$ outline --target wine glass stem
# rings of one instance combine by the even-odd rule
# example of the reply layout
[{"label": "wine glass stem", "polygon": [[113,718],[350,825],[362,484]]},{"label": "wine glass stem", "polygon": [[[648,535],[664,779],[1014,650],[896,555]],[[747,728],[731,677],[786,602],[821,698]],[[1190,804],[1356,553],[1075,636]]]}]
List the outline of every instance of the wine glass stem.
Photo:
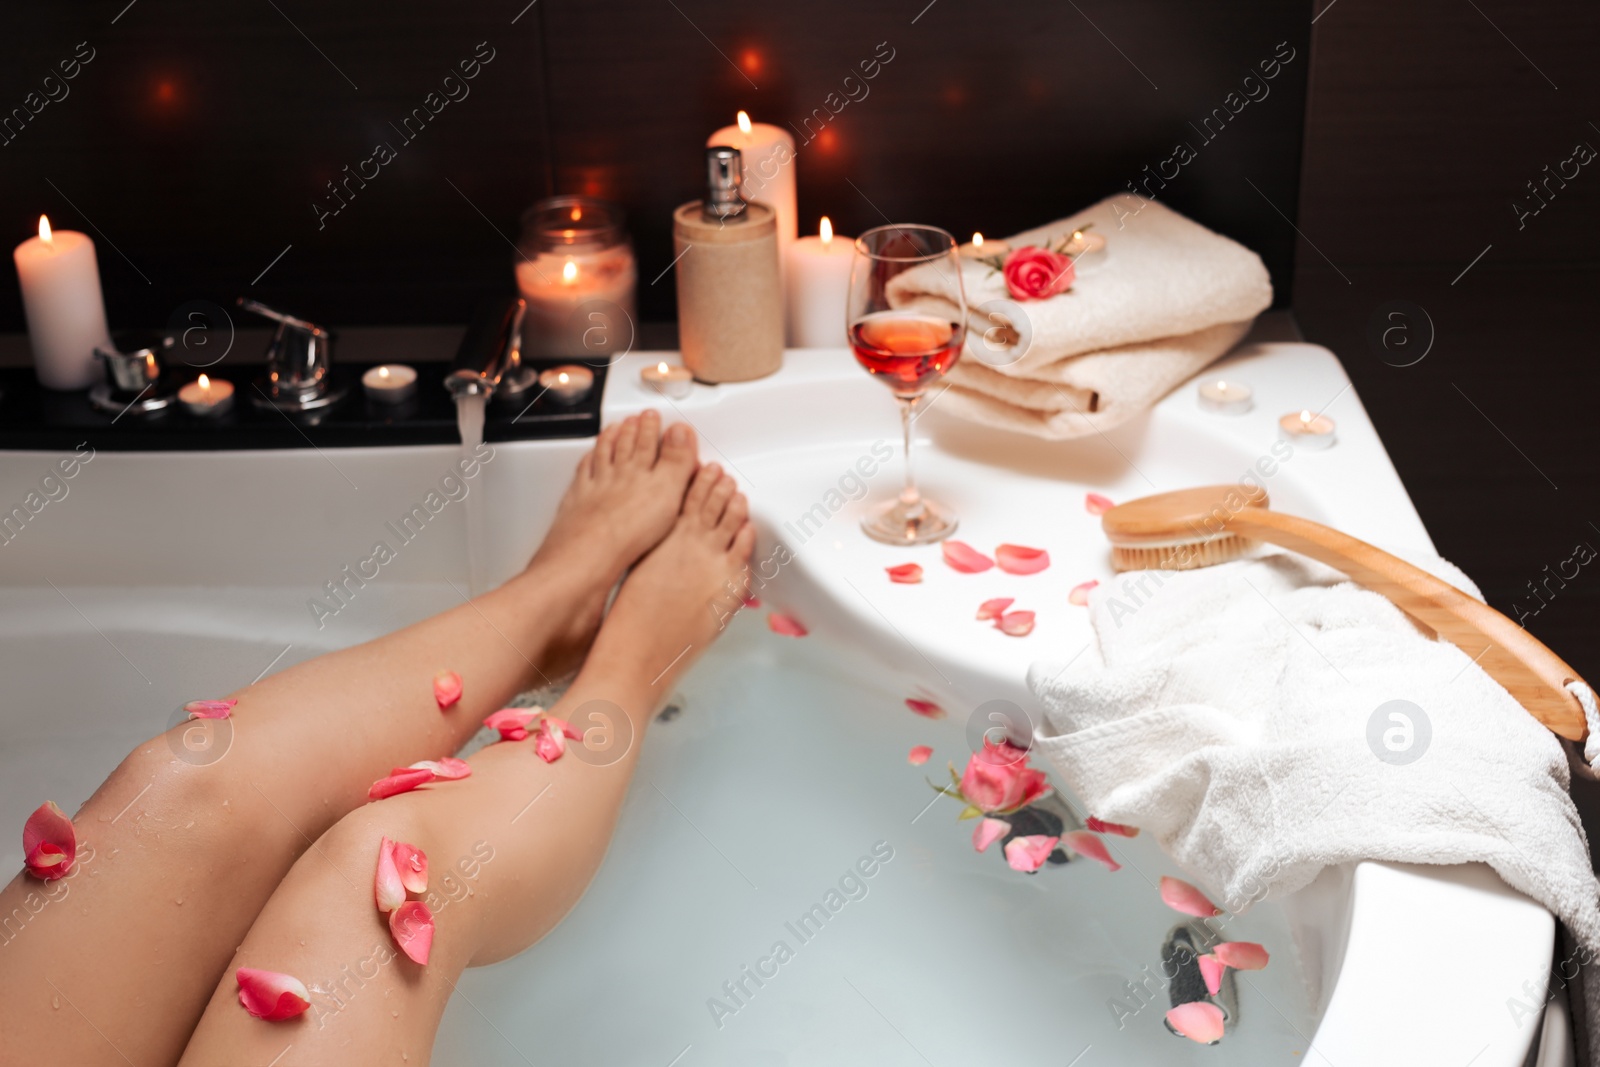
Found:
[{"label": "wine glass stem", "polygon": [[918,518],[922,511],[922,499],[914,478],[912,463],[912,434],[914,414],[920,397],[897,396],[900,407],[904,443],[905,465],[905,484],[899,497],[907,518]]}]

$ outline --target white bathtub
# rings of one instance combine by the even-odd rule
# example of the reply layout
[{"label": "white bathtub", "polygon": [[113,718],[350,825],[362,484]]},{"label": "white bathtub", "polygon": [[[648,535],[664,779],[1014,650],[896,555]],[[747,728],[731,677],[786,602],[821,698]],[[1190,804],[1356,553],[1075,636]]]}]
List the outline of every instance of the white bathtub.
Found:
[{"label": "white bathtub", "polygon": [[[1325,403],[1341,429],[1336,449],[1290,462],[1268,484],[1278,504],[1383,544],[1428,549],[1429,541],[1338,363],[1321,349],[1283,344],[1246,351],[1229,371],[1257,387],[1257,411],[1236,420],[1201,415],[1184,389],[1147,418],[1102,438],[1025,448],[931,414],[919,424],[924,487],[963,515],[962,537],[982,546],[1004,540],[1049,547],[1055,564],[1040,576],[995,579],[991,596],[1015,582],[1040,609],[1038,629],[1024,641],[944,622],[974,606],[948,582],[889,588],[880,568],[914,557],[865,542],[853,525],[862,503],[830,497],[845,472],[898,432],[891,400],[841,353],[795,352],[778,378],[698,393],[674,405],[746,484],[763,530],[761,555],[781,536],[798,553],[761,596],[805,619],[811,638],[778,638],[748,611],[681,686],[681,712],[653,730],[613,848],[592,890],[565,923],[527,954],[465,976],[438,1038],[436,1062],[714,1064],[1039,1062],[1061,1064],[1260,1063],[1523,1065],[1538,1023],[1515,1024],[1505,1004],[1548,976],[1554,921],[1483,867],[1423,868],[1371,863],[1330,871],[1310,889],[1229,922],[1228,937],[1266,943],[1274,964],[1239,983],[1239,1020],[1218,1048],[1204,1049],[1165,1033],[1157,948],[1178,917],[1160,904],[1152,883],[1173,868],[1146,838],[1112,845],[1125,869],[1114,874],[1083,861],[1024,877],[969,846],[970,829],[923,781],[967,757],[966,714],[988,699],[1033,706],[1020,680],[1032,657],[1066,658],[1089,638],[1084,613],[1065,609],[1067,588],[1106,573],[1106,547],[1080,502],[1087,488],[1121,499],[1182,485],[1235,479],[1268,447],[1277,413]],[[0,825],[16,825],[46,795],[72,810],[133,743],[169,725],[178,704],[428,614],[459,599],[466,586],[464,508],[452,504],[321,629],[306,603],[425,494],[454,458],[449,448],[145,455],[99,453],[0,555],[0,664],[8,691],[0,763]],[[491,572],[502,576],[527,558],[583,442],[502,444],[481,477]],[[637,355],[614,372],[606,410],[613,419],[649,401],[633,387]],[[32,484],[55,456],[0,453],[0,485]],[[819,930],[793,926],[850,871],[866,869]],[[952,711],[943,723],[911,716],[901,701],[922,691]],[[892,490],[901,474],[895,455],[871,479],[872,501]],[[936,750],[926,769],[907,766],[906,749],[923,742]],[[0,860],[20,862],[20,840],[2,838]]]}]

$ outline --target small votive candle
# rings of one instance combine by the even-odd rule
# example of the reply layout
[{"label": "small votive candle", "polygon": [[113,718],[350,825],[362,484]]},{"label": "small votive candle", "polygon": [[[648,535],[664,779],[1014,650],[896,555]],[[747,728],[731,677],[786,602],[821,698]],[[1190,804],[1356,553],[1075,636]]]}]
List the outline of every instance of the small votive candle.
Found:
[{"label": "small votive candle", "polygon": [[1315,414],[1306,409],[1300,412],[1283,415],[1279,420],[1280,436],[1298,447],[1316,450],[1328,449],[1336,442],[1335,422],[1325,415]]},{"label": "small votive candle", "polygon": [[575,403],[588,395],[593,386],[594,374],[589,368],[577,365],[562,365],[544,370],[539,376],[539,386],[558,401],[569,404]]},{"label": "small votive candle", "polygon": [[675,399],[687,397],[692,389],[693,379],[692,373],[685,367],[660,362],[655,365],[642,368],[641,379],[646,385],[662,395]]},{"label": "small votive candle", "polygon": [[1108,240],[1101,234],[1084,230],[1075,230],[1062,250],[1063,253],[1076,258],[1102,251],[1106,246]]},{"label": "small votive candle", "polygon": [[1253,408],[1253,389],[1242,382],[1219,379],[1201,381],[1197,388],[1198,403],[1201,409],[1212,413],[1234,416],[1245,414]]},{"label": "small votive candle", "polygon": [[1007,254],[1010,250],[1008,243],[1002,240],[986,240],[981,232],[974,232],[971,242],[959,247],[958,252],[962,256],[976,258]]},{"label": "small votive candle", "polygon": [[416,392],[417,372],[409,365],[389,364],[371,368],[362,375],[362,382],[366,397],[370,400],[381,403],[396,404],[409,400]]},{"label": "small votive candle", "polygon": [[234,385],[226,380],[211,380],[207,374],[201,374],[196,381],[185,384],[179,389],[178,400],[193,415],[205,417],[218,416],[230,409],[233,403]]}]

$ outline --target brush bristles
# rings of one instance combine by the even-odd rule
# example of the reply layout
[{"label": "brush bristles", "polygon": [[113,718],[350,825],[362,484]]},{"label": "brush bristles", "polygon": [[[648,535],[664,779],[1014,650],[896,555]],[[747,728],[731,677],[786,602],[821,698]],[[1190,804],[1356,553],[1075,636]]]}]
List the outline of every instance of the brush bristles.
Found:
[{"label": "brush bristles", "polygon": [[1204,542],[1141,548],[1113,546],[1112,555],[1113,569],[1119,572],[1134,570],[1191,570],[1231,561],[1240,557],[1252,543],[1247,539],[1232,535],[1224,535]]}]

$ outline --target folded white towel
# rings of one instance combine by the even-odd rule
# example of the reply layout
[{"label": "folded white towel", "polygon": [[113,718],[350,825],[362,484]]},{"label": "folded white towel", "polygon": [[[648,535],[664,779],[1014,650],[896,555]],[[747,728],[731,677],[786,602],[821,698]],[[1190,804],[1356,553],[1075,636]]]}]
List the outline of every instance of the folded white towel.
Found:
[{"label": "folded white towel", "polygon": [[[1047,709],[1037,743],[1096,817],[1145,828],[1225,909],[1243,910],[1267,888],[1273,897],[1304,887],[1326,866],[1365,859],[1444,864],[1486,861],[1507,883],[1551,909],[1589,957],[1600,951],[1600,897],[1582,827],[1568,792],[1570,764],[1559,741],[1454,645],[1425,635],[1388,600],[1303,557],[1280,553],[1184,573],[1132,572],[1092,591],[1089,606],[1098,645],[1066,665],[1035,663],[1028,681]],[[1600,1048],[1600,981],[1584,975],[1590,1046]],[[1443,560],[1412,560],[1476,596],[1471,582]]]}]

